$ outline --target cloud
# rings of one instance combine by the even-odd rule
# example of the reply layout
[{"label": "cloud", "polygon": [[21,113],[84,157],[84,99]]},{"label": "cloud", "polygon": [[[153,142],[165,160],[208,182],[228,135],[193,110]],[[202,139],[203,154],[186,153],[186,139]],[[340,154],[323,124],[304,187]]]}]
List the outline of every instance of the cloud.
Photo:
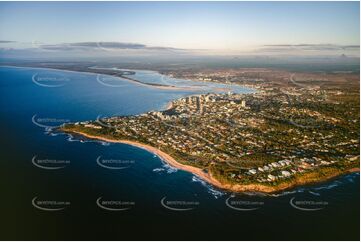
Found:
[{"label": "cloud", "polygon": [[78,47],[82,47],[99,48],[99,47],[117,49],[142,49],[146,48],[146,45],[134,43],[130,43],[114,42],[80,42],[78,43],[74,43],[70,44],[70,45]]},{"label": "cloud", "polygon": [[16,41],[2,40],[0,40],[0,44],[7,43],[16,43]]},{"label": "cloud", "polygon": [[276,45],[264,45],[261,49],[260,47],[259,51],[277,52],[298,51],[330,51],[349,50],[359,50],[361,46],[357,45],[345,45],[325,44],[298,44],[294,45],[286,44],[278,44]]},{"label": "cloud", "polygon": [[124,50],[134,50],[167,51],[183,51],[183,49],[180,49],[168,47],[157,47],[149,46],[142,44],[134,43],[112,42],[78,42],[76,43],[71,43],[55,44],[51,45],[47,44],[40,45],[38,46],[42,49],[49,50],[58,50],[62,51],[71,50],[84,50],[82,51],[91,50],[105,50],[109,51]]}]

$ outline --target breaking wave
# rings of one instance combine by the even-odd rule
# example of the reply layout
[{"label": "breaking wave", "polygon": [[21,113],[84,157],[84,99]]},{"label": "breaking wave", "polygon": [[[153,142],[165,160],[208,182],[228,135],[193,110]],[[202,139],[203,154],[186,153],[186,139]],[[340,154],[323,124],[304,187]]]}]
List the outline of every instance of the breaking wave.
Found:
[{"label": "breaking wave", "polygon": [[196,176],[192,176],[192,182],[195,182],[202,183],[200,184],[207,188],[208,192],[216,198],[216,199],[225,195],[226,193],[222,191],[216,189],[212,186],[200,178]]},{"label": "breaking wave", "polygon": [[166,163],[161,159],[162,161],[162,167],[157,168],[153,169],[153,172],[159,172],[157,173],[166,172],[168,174],[174,173],[178,171],[179,170],[171,166]]},{"label": "breaking wave", "polygon": [[85,139],[81,138],[75,137],[74,136],[70,134],[66,134],[68,138],[67,137],[67,141],[72,142],[89,143],[98,143],[104,146],[108,146],[111,144],[108,142],[103,141],[99,140],[92,140],[84,138]]},{"label": "breaking wave", "polygon": [[311,187],[307,187],[299,188],[289,191],[285,191],[278,194],[270,194],[269,196],[277,197],[282,196],[290,195],[291,194],[308,192],[309,193],[317,196],[321,196],[320,191],[325,190],[330,190],[346,184],[349,183],[354,183],[356,178],[361,174],[357,172],[358,173],[352,173],[341,177],[336,180],[328,182],[326,183],[328,184],[319,185],[315,185]]}]

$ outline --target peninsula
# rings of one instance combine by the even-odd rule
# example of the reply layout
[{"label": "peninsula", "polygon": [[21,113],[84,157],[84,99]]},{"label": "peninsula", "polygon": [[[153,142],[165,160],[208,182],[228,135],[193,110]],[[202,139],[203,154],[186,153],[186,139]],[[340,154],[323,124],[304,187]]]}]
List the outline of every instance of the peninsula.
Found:
[{"label": "peninsula", "polygon": [[[228,70],[227,73],[233,73],[233,82],[255,87],[259,91],[252,94],[237,94],[233,93],[196,95],[174,100],[166,111],[153,111],[139,115],[101,118],[97,120],[63,124],[60,130],[85,136],[92,139],[123,143],[143,148],[157,155],[173,167],[190,172],[217,187],[236,192],[246,191],[272,193],[302,185],[320,182],[351,172],[359,171],[359,91],[352,86],[359,84],[352,74],[346,75],[349,86],[340,85],[346,74],[334,74],[318,76],[315,80],[315,74],[296,74],[289,73],[286,81],[275,78],[268,82],[262,78],[262,74],[274,77],[276,72],[272,70],[265,72],[261,70],[241,71]],[[224,72],[213,71],[211,75],[213,80],[203,73],[202,79],[209,81],[224,82],[230,80],[229,75],[224,81]],[[193,73],[192,79],[200,80],[200,73]],[[258,78],[249,82],[251,73],[256,73]],[[183,73],[166,73],[177,77]],[[329,85],[321,85],[325,81]]]}]

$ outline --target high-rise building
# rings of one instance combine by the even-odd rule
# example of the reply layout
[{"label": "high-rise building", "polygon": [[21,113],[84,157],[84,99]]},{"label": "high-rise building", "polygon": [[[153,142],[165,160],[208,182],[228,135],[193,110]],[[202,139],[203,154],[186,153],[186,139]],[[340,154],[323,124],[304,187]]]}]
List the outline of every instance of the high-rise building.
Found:
[{"label": "high-rise building", "polygon": [[246,102],[247,101],[243,100],[241,102],[241,107],[246,107]]}]

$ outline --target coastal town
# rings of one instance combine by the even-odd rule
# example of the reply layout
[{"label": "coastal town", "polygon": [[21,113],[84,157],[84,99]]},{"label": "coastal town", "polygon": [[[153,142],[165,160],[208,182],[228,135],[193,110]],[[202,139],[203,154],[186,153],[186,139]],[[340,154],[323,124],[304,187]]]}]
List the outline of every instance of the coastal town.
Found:
[{"label": "coastal town", "polygon": [[1,203],[0,241],[170,241],[199,242],[306,241],[361,241],[360,164],[360,60],[360,0],[332,1],[300,0],[292,1],[206,0],[136,1],[132,0],[92,1],[38,1],[0,0],[0,33],[1,173],[0,177]]},{"label": "coastal town", "polygon": [[[155,111],[133,116],[110,117],[64,125],[61,130],[70,132],[74,131],[101,137],[123,140],[129,140],[152,146],[168,154],[180,163],[199,168],[219,181],[228,184],[259,184],[273,186],[311,175],[321,180],[323,175],[328,177],[344,173],[359,167],[359,112],[358,93],[340,89],[331,85],[326,88],[312,82],[308,85],[297,85],[291,76],[292,83],[279,85],[275,82],[265,82],[262,78],[252,79],[232,77],[232,81],[247,82],[241,84],[253,87],[256,91],[250,94],[241,94],[233,93],[215,94],[211,93],[184,97],[173,101],[165,111]],[[213,72],[213,78],[201,77],[205,81],[212,81],[217,74]],[[223,73],[219,74],[218,82],[222,82]],[[251,79],[257,83],[252,84]],[[200,79],[198,75],[194,78]]]}]

